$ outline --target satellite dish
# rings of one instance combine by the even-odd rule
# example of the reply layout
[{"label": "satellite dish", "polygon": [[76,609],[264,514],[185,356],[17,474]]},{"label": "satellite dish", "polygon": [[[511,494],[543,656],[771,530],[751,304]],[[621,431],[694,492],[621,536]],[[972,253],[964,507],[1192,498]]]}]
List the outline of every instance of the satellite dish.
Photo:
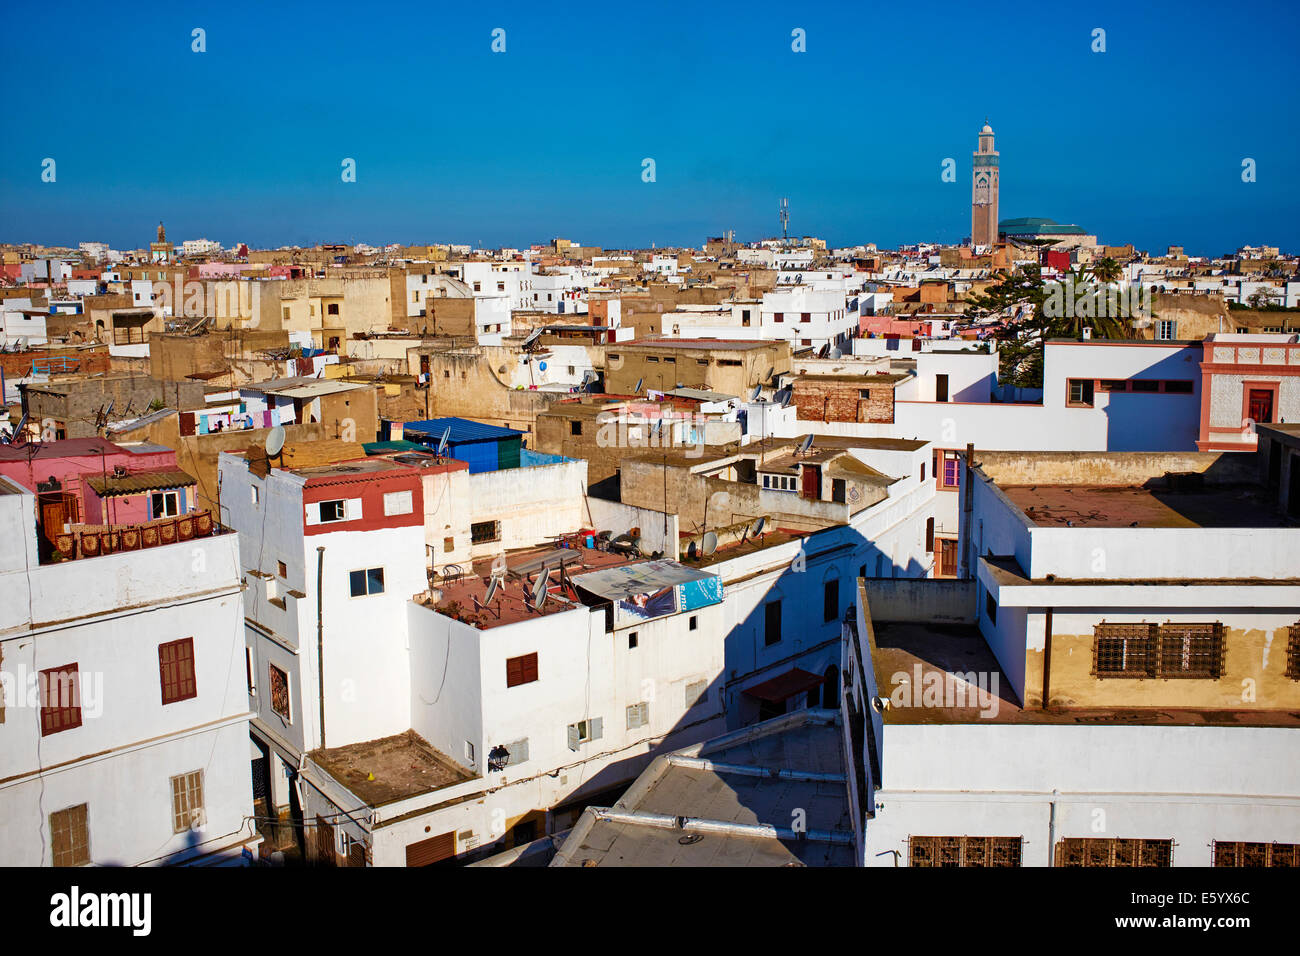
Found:
[{"label": "satellite dish", "polygon": [[792,390],[788,387],[782,389],[776,394],[775,398],[783,408],[788,407],[792,399]]},{"label": "satellite dish", "polygon": [[760,535],[764,530],[766,523],[766,516],[760,516],[749,526],[748,533],[752,536]]},{"label": "satellite dish", "polygon": [[532,590],[532,602],[535,610],[540,610],[546,601],[550,577],[550,568],[542,569]]},{"label": "satellite dish", "polygon": [[814,438],[814,435],[808,434],[801,443],[798,450],[798,454],[803,455],[807,453],[812,446]]},{"label": "satellite dish", "polygon": [[265,449],[268,459],[274,457],[279,456],[283,449],[286,437],[285,430],[282,426],[277,425],[270,429],[265,441]]},{"label": "satellite dish", "polygon": [[583,384],[593,384],[599,379],[594,369],[588,369],[584,372],[583,379]]},{"label": "satellite dish", "polygon": [[702,551],[705,556],[711,555],[716,551],[718,543],[718,538],[716,532],[710,531],[705,533],[702,539]]},{"label": "satellite dish", "polygon": [[522,347],[526,348],[538,339],[542,333],[542,329],[536,329],[527,336],[522,344]]},{"label": "satellite dish", "polygon": [[634,394],[640,394],[642,387],[644,379],[643,378],[639,378],[634,388]]},{"label": "satellite dish", "polygon": [[493,576],[490,581],[484,599],[484,604],[489,604],[496,596],[502,585],[502,578]]},{"label": "satellite dish", "polygon": [[753,389],[750,395],[749,400],[751,403],[759,400],[762,392],[761,386],[756,385]]},{"label": "satellite dish", "polygon": [[694,540],[688,543],[687,550],[687,558],[693,560],[698,557],[698,549],[697,544]]},{"label": "satellite dish", "polygon": [[839,359],[843,357],[842,351],[838,348],[832,348],[827,356],[831,359]]},{"label": "satellite dish", "polygon": [[444,455],[449,438],[450,432],[450,425],[444,431],[436,447],[436,454],[440,456]]}]

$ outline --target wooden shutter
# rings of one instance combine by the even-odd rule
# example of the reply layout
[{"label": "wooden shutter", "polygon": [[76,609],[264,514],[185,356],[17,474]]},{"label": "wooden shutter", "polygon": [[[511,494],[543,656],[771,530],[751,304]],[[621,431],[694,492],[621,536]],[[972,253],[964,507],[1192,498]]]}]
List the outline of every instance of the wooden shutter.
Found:
[{"label": "wooden shutter", "polygon": [[78,664],[72,664],[40,671],[39,687],[41,698],[41,732],[42,736],[82,726]]},{"label": "wooden shutter", "polygon": [[321,816],[316,815],[316,861],[318,865],[336,866],[335,849],[335,840],[334,827]]},{"label": "wooden shutter", "polygon": [[455,853],[455,832],[453,831],[411,844],[406,847],[406,866],[411,867],[423,867],[453,857]]},{"label": "wooden shutter", "polygon": [[603,725],[602,718],[598,717],[589,719],[590,736],[590,740],[594,741],[602,738],[603,734]]},{"label": "wooden shutter", "polygon": [[580,744],[577,724],[567,726],[567,744],[569,750],[578,751]]},{"label": "wooden shutter", "polygon": [[192,698],[197,695],[194,669],[193,638],[186,638],[178,641],[161,644],[158,649],[159,657],[161,694],[164,705]]},{"label": "wooden shutter", "polygon": [[507,673],[507,687],[512,687],[538,680],[538,654],[534,652],[529,654],[507,659],[506,663]]}]

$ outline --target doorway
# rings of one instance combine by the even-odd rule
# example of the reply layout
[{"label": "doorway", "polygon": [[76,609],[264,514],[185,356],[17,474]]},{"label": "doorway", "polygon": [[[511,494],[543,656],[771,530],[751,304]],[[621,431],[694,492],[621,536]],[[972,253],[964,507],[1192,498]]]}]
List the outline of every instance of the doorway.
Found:
[{"label": "doorway", "polygon": [[1266,424],[1273,422],[1274,394],[1271,389],[1252,389],[1248,392],[1248,418],[1255,423]]}]

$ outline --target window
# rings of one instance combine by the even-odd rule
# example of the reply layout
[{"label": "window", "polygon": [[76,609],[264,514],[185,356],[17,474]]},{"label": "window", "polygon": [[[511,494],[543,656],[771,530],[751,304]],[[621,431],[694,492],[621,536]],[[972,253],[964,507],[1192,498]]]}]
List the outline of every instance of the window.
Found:
[{"label": "window", "polygon": [[286,722],[291,722],[289,691],[289,680],[287,672],[272,664],[269,667],[269,676],[270,698],[272,710]]},{"label": "window", "polygon": [[1057,842],[1055,865],[1066,867],[1167,867],[1171,866],[1173,840],[1146,839],[1066,838]]},{"label": "window", "polygon": [[413,498],[411,490],[384,493],[384,512],[385,516],[403,515],[413,513]]},{"label": "window", "polygon": [[1160,389],[1160,380],[1154,380],[1136,379],[1131,381],[1130,385],[1133,392],[1141,392],[1145,393],[1158,392]]},{"label": "window", "polygon": [[568,748],[576,751],[581,745],[602,738],[602,718],[589,718],[568,726],[567,731]]},{"label": "window", "polygon": [[1213,867],[1249,867],[1253,868],[1274,867],[1300,867],[1300,844],[1214,841]]},{"label": "window", "polygon": [[693,631],[697,630],[698,626],[698,618],[695,614],[689,617],[689,630]]},{"label": "window", "polygon": [[327,314],[332,316],[336,316],[340,314],[339,305],[336,303],[330,303],[327,308]]},{"label": "window", "polygon": [[506,680],[508,688],[538,681],[538,654],[534,652],[529,654],[506,659]]},{"label": "window", "polygon": [[1174,340],[1176,337],[1176,320],[1158,320],[1157,325],[1156,340]]},{"label": "window", "polygon": [[574,420],[570,422],[570,434],[574,436],[578,436],[582,435],[582,422]]},{"label": "window", "polygon": [[251,505],[255,508],[259,505],[260,495],[260,489],[256,484],[250,486]]},{"label": "window", "polygon": [[784,319],[783,317],[783,313],[777,311],[774,315],[774,322],[779,323],[783,323]]},{"label": "window", "polygon": [[202,770],[197,770],[171,778],[173,827],[173,833],[181,833],[204,824],[204,812]]},{"label": "window", "polygon": [[157,519],[176,516],[179,512],[179,494],[174,491],[169,492],[155,492],[150,495],[150,519]]},{"label": "window", "polygon": [[78,665],[74,663],[40,671],[41,719],[41,735],[45,736],[81,726],[82,720],[79,692],[79,680]]},{"label": "window", "polygon": [[529,741],[527,737],[519,740],[494,747],[488,754],[488,771],[493,772],[499,772],[510,766],[516,766],[525,762],[529,759]]},{"label": "window", "polygon": [[807,323],[811,321],[811,313],[805,312],[801,313],[800,322],[803,323]]},{"label": "window", "polygon": [[1165,393],[1189,394],[1193,392],[1193,382],[1189,380],[1168,380],[1163,383]]},{"label": "window", "polygon": [[638,632],[634,631],[627,633],[628,649],[634,649],[638,647]]},{"label": "window", "polygon": [[380,568],[354,570],[350,572],[350,585],[351,597],[360,597],[384,593],[384,569]]},{"label": "window", "polygon": [[282,319],[286,322],[290,320],[290,308],[286,306],[282,308]]},{"label": "window", "polygon": [[1100,678],[1188,678],[1217,679],[1222,676],[1224,647],[1221,623],[1167,624],[1103,624],[1094,627],[1094,675]]},{"label": "window", "polygon": [[287,579],[287,567],[285,561],[277,561],[277,575],[283,579]]},{"label": "window", "polygon": [[708,683],[705,679],[686,684],[684,701],[686,709],[689,709],[699,705],[707,703],[707,695]]},{"label": "window", "polygon": [[1092,407],[1094,403],[1094,384],[1092,380],[1070,379],[1068,383],[1068,398],[1067,405],[1080,406]]},{"label": "window", "polygon": [[1128,384],[1127,380],[1103,380],[1098,384],[1101,390],[1107,392],[1124,392],[1128,390]]},{"label": "window", "polygon": [[500,525],[498,521],[487,521],[470,524],[472,544],[480,544],[500,541]]},{"label": "window", "polygon": [[320,502],[318,506],[319,510],[319,521],[322,523],[345,520],[345,502],[341,500],[328,501]]},{"label": "window", "polygon": [[960,453],[945,451],[942,455],[942,463],[940,475],[940,487],[947,489],[958,489],[960,481],[961,466]]},{"label": "window", "polygon": [[763,475],[763,487],[767,489],[770,485],[770,476],[766,475]]},{"label": "window", "polygon": [[1016,867],[1021,865],[1022,837],[938,837],[912,836],[909,842],[909,867]]},{"label": "window", "polygon": [[649,702],[640,702],[626,707],[626,725],[628,730],[633,730],[648,726],[649,722]]},{"label": "window", "polygon": [[765,619],[764,640],[765,646],[771,646],[781,641],[781,601],[778,600],[765,604]]},{"label": "window", "polygon": [[832,579],[824,583],[824,606],[823,610],[824,622],[835,621],[838,617],[838,579]]},{"label": "window", "polygon": [[871,398],[871,394],[870,389],[858,389],[859,399],[868,400]]},{"label": "window", "polygon": [[454,538],[450,537],[445,537],[443,543],[443,547],[444,553],[451,553],[454,549]]},{"label": "window", "polygon": [[194,659],[193,638],[186,638],[177,641],[160,644],[158,650],[162,704],[165,705],[193,698],[197,696]]},{"label": "window", "polygon": [[50,828],[53,862],[53,866],[58,867],[82,866],[90,863],[88,824],[87,816],[88,808],[85,803],[50,814]]},{"label": "window", "polygon": [[927,518],[925,536],[925,549],[927,553],[933,553],[935,540],[934,533],[935,522],[933,517]]}]

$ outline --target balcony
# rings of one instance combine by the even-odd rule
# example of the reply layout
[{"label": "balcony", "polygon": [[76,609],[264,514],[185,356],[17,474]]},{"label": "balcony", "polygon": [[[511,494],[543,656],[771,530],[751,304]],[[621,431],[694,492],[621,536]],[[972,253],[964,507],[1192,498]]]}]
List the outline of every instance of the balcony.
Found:
[{"label": "balcony", "polygon": [[53,546],[41,559],[42,564],[60,563],[122,552],[135,551],[226,533],[232,531],[216,521],[210,511],[205,510],[137,524],[111,526],[82,524],[74,525],[70,531],[56,533],[50,537]]}]

